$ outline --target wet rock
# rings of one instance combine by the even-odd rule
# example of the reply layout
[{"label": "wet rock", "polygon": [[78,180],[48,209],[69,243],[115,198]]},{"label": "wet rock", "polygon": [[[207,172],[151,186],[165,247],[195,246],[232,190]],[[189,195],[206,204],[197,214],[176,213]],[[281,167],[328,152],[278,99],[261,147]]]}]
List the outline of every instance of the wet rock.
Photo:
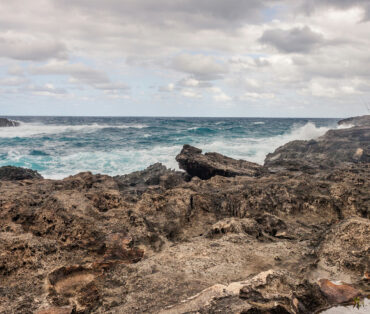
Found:
[{"label": "wet rock", "polygon": [[2,166],[4,167],[0,167],[0,180],[10,180],[8,181],[17,180],[27,180],[38,179],[42,179],[42,176],[36,171],[29,169],[19,167],[9,166]]},{"label": "wet rock", "polygon": [[257,164],[243,160],[236,160],[217,153],[208,153],[202,154],[202,150],[189,145],[185,145],[179,155],[176,156],[176,160],[178,161],[180,168],[185,170],[192,177],[196,176],[201,179],[206,180],[214,176],[218,175],[226,177],[245,176],[249,176],[254,177],[260,175],[262,171],[262,167]]},{"label": "wet rock", "polygon": [[0,127],[16,127],[20,125],[20,123],[16,121],[14,121],[4,118],[0,118]]},{"label": "wet rock", "polygon": [[347,284],[335,284],[327,279],[320,279],[319,282],[320,289],[322,292],[324,294],[331,304],[339,304],[351,302],[357,297],[361,295],[360,291]]}]

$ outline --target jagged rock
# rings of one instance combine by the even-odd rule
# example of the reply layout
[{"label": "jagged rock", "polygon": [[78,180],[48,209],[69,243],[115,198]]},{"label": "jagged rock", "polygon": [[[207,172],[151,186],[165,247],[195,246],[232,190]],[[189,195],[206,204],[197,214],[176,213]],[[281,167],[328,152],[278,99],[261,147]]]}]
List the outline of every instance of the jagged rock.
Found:
[{"label": "jagged rock", "polygon": [[9,166],[2,166],[4,167],[0,167],[0,180],[8,180],[10,181],[15,180],[38,179],[42,179],[42,176],[36,171],[29,169],[19,167]]},{"label": "jagged rock", "polygon": [[20,125],[20,123],[16,121],[14,121],[4,118],[0,118],[0,127],[16,127]]},{"label": "jagged rock", "polygon": [[185,170],[192,177],[196,176],[201,179],[206,180],[217,175],[228,177],[243,176],[248,176],[255,177],[262,173],[262,168],[260,165],[250,162],[242,160],[236,160],[217,153],[208,153],[202,154],[202,150],[189,145],[184,145],[182,150],[179,155],[176,156],[176,160],[178,161],[180,168]]},{"label": "jagged rock", "polygon": [[363,126],[370,126],[370,115],[365,115],[363,116],[353,117],[345,119],[343,119],[339,121],[338,122],[339,125],[344,125]]}]

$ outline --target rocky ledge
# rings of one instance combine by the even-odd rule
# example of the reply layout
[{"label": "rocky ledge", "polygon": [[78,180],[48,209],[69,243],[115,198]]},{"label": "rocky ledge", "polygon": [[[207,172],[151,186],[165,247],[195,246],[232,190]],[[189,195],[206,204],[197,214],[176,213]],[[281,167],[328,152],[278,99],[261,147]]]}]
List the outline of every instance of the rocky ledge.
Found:
[{"label": "rocky ledge", "polygon": [[16,127],[20,125],[20,123],[16,121],[11,120],[4,118],[0,118],[0,127]]},{"label": "rocky ledge", "polygon": [[177,157],[180,166],[187,173],[170,170],[158,163],[142,171],[115,177],[82,173],[60,180],[47,180],[38,176],[24,177],[5,175],[0,179],[0,313],[307,313],[316,313],[336,305],[356,302],[369,293],[370,246],[369,126],[362,124],[351,128],[332,130],[317,140],[291,142],[267,156],[264,166],[233,159],[214,153],[202,154],[199,149],[186,145]]}]

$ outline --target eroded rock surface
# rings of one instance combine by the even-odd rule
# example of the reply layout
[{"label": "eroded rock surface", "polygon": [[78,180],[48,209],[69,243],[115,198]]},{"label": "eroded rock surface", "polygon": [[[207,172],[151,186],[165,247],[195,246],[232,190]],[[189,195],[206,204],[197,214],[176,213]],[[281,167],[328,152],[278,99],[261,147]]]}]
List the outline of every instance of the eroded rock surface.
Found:
[{"label": "eroded rock surface", "polygon": [[[304,142],[293,159],[293,143],[277,151],[296,164],[292,168],[280,157],[263,167],[237,161],[223,156],[202,154],[195,148],[186,146],[178,158],[190,175],[170,170],[159,164],[154,165],[143,171],[124,176],[113,177],[86,172],[60,180],[0,180],[0,313],[282,313],[314,313],[343,302],[352,302],[354,297],[369,294],[370,192],[369,182],[370,172],[368,159],[352,159],[352,150],[359,145],[365,150],[369,145],[368,130],[364,126],[328,132],[312,150],[306,148],[309,142]],[[336,153],[328,138],[338,144]],[[317,147],[327,152],[322,156]]]}]

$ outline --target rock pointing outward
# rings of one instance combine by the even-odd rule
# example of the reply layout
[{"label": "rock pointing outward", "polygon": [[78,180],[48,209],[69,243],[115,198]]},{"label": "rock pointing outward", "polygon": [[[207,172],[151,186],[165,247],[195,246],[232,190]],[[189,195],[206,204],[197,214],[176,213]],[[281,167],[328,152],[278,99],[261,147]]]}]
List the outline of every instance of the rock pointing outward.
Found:
[{"label": "rock pointing outward", "polygon": [[46,180],[32,170],[13,167],[0,167],[0,313],[32,314],[147,313],[178,314],[183,313],[268,314],[272,313],[295,314],[316,313],[342,303],[362,302],[359,298],[370,293],[369,279],[370,265],[370,198],[369,127],[358,126],[330,131],[318,140],[287,143],[267,158],[265,167],[213,153],[202,154],[199,149],[186,145],[177,157],[180,165],[187,173],[171,170],[160,164],[155,164],[142,171],[114,177],[86,172],[60,180]]},{"label": "rock pointing outward", "polygon": [[244,176],[256,177],[261,174],[262,170],[261,166],[257,164],[243,160],[236,160],[217,153],[208,153],[202,154],[202,150],[189,145],[185,145],[179,155],[176,156],[176,160],[178,161],[180,168],[185,170],[191,177],[196,176],[204,180],[208,179],[216,175],[227,177]]},{"label": "rock pointing outward", "polygon": [[14,121],[4,118],[0,118],[0,127],[15,127],[20,125],[19,122]]},{"label": "rock pointing outward", "polygon": [[8,181],[16,180],[37,179],[42,179],[42,176],[36,171],[29,169],[19,167],[9,166],[3,166],[5,167],[0,167],[0,180],[10,180]]}]

